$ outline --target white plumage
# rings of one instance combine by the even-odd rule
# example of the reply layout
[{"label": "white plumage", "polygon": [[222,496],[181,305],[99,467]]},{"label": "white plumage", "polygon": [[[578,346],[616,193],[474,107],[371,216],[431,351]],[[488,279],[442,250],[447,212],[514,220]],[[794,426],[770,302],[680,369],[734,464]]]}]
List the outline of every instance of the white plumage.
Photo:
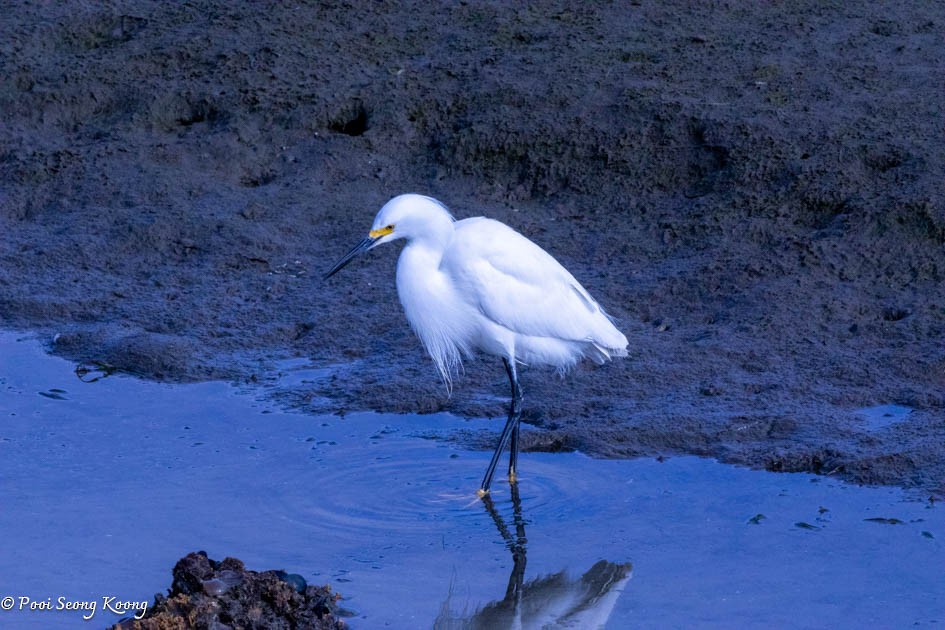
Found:
[{"label": "white plumage", "polygon": [[395,230],[374,245],[404,237],[408,241],[400,257],[397,270],[397,290],[407,318],[446,381],[450,379],[450,368],[457,366],[461,355],[477,350],[526,364],[543,364],[565,370],[585,355],[600,363],[614,356],[626,356],[627,340],[588,292],[560,263],[533,242],[501,222],[481,217],[454,221],[447,209],[436,200],[418,195],[402,195],[389,201],[376,216],[373,231],[393,224]]},{"label": "white plumage", "polygon": [[463,356],[478,350],[504,359],[513,388],[512,412],[481,491],[487,492],[494,464],[510,434],[512,438],[510,476],[514,482],[518,426],[516,402],[522,398],[517,380],[516,364],[549,365],[563,372],[585,356],[598,363],[627,355],[627,339],[581,284],[555,259],[536,244],[501,222],[481,217],[455,221],[445,206],[435,199],[417,194],[404,194],[392,199],[379,210],[369,235],[325,275],[332,276],[357,255],[383,243],[403,238],[407,241],[397,264],[397,291],[408,320],[448,386]]}]

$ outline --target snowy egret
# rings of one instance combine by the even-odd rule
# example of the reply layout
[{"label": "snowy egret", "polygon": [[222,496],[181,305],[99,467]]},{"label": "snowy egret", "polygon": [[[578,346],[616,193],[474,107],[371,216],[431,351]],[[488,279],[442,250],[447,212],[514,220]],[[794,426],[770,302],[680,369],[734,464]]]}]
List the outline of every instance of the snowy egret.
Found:
[{"label": "snowy egret", "polygon": [[456,221],[444,205],[432,198],[416,194],[403,194],[392,199],[379,210],[369,234],[327,272],[325,279],[335,274],[357,256],[381,244],[404,238],[407,242],[398,260],[396,279],[398,294],[407,318],[448,387],[461,359],[476,350],[502,358],[510,383],[512,396],[508,418],[478,492],[481,497],[488,493],[500,454],[510,440],[509,481],[516,484],[520,416],[523,397],[517,373],[517,364],[553,366],[561,373],[585,357],[600,363],[627,354],[627,338],[614,325],[608,315],[573,276],[547,252],[503,223],[480,216]]}]

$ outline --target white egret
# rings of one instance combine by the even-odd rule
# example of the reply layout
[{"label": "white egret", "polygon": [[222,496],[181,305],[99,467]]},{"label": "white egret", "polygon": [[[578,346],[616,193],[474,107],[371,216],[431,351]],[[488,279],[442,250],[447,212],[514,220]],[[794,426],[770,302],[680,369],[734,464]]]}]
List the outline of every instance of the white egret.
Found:
[{"label": "white egret", "polygon": [[585,356],[598,363],[627,354],[627,338],[614,325],[608,315],[573,276],[547,252],[505,224],[482,216],[456,221],[445,206],[433,198],[411,193],[394,197],[381,208],[367,237],[343,257],[324,277],[332,276],[357,256],[381,244],[404,238],[407,242],[398,260],[396,280],[399,297],[409,322],[448,386],[462,358],[476,350],[502,358],[511,385],[512,397],[508,418],[478,492],[481,497],[488,493],[497,462],[510,439],[509,481],[516,484],[522,393],[517,374],[517,365],[549,365],[563,372]]}]

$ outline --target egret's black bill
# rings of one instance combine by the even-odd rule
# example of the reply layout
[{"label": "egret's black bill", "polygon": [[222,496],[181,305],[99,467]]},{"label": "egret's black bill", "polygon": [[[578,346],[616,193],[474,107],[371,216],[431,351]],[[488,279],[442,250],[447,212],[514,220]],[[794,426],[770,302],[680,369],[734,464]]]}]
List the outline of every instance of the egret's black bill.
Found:
[{"label": "egret's black bill", "polygon": [[360,242],[334,265],[323,277],[323,279],[327,279],[336,273],[348,264],[352,260],[359,255],[369,250],[373,245],[377,239],[369,237],[367,237]]}]

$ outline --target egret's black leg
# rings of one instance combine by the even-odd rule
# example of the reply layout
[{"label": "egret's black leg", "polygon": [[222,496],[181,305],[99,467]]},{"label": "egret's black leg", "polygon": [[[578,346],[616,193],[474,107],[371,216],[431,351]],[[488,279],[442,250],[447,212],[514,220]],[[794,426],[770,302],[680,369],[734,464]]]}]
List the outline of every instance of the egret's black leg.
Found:
[{"label": "egret's black leg", "polygon": [[519,412],[512,430],[510,445],[510,454],[508,474],[510,483],[515,484],[517,481],[517,462],[519,450],[519,443],[521,402],[523,398],[522,390],[518,381],[516,368],[514,363],[503,357],[503,361],[509,378],[512,391],[512,397],[513,401],[518,401],[519,405]]},{"label": "egret's black leg", "polygon": [[498,460],[510,438],[519,416],[519,400],[513,399],[506,424],[503,430],[496,448],[481,484],[478,494],[483,497],[488,493]]},{"label": "egret's black leg", "polygon": [[[487,494],[500,456],[509,440],[516,431],[520,417],[522,397],[514,365],[504,358],[503,359],[512,384],[513,395],[507,420],[478,492],[481,497]],[[515,448],[517,449],[517,434]],[[510,459],[510,467],[512,462]]]}]

